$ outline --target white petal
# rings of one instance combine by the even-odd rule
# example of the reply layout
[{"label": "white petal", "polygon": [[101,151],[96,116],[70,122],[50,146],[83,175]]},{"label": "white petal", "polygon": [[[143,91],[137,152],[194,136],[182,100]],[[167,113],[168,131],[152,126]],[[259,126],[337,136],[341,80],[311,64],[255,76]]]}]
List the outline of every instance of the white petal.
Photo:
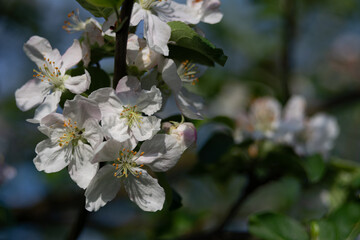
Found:
[{"label": "white petal", "polygon": [[137,143],[133,141],[129,140],[123,141],[125,142],[120,142],[113,139],[109,139],[108,141],[101,143],[97,149],[96,149],[94,157],[92,161],[93,162],[98,162],[113,161],[119,158],[119,151],[120,151],[124,148],[125,148],[129,150],[133,150],[135,147]]},{"label": "white petal", "polygon": [[165,56],[168,56],[169,52],[169,50],[167,44],[170,38],[171,34],[171,29],[169,25],[162,21],[156,16],[154,15],[149,11],[145,11],[144,26],[144,36],[148,42],[149,47],[160,53],[161,53]]},{"label": "white petal", "polygon": [[131,26],[135,26],[139,24],[140,21],[144,18],[145,12],[138,3],[135,2],[133,6],[132,14],[130,20],[130,24]]},{"label": "white petal", "polygon": [[110,115],[103,118],[102,123],[103,129],[106,136],[113,138],[116,140],[121,142],[126,140],[130,138],[130,136],[128,130],[128,123],[127,119],[123,118],[120,118],[119,115],[114,115],[110,116]]},{"label": "white petal", "polygon": [[134,123],[130,126],[132,133],[136,139],[136,140],[141,141],[143,141],[152,138],[160,129],[160,124],[161,120],[154,116],[151,116],[147,117],[143,116],[139,125],[135,123]]},{"label": "white petal", "polygon": [[37,66],[42,66],[44,62],[44,55],[47,53],[52,51],[52,48],[50,44],[47,39],[37,36],[32,36],[24,45],[23,47],[24,51],[29,58],[37,64]]},{"label": "white petal", "polygon": [[78,186],[84,189],[87,187],[95,175],[98,169],[99,165],[96,163],[91,163],[90,161],[93,156],[93,150],[91,146],[80,141],[78,141],[78,145],[73,147],[73,151],[72,158],[69,164],[68,169],[70,177],[76,182]]},{"label": "white petal", "polygon": [[36,79],[31,79],[25,84],[20,88],[16,90],[15,94],[16,102],[18,108],[23,111],[26,111],[42,103],[45,97],[50,93],[50,89],[49,84],[41,82],[40,80]]},{"label": "white petal", "polygon": [[91,60],[90,54],[91,56],[91,48],[84,40],[81,44],[82,52],[82,60],[84,64],[85,67],[88,67],[89,64]]},{"label": "white petal", "polygon": [[99,144],[103,141],[103,132],[99,124],[99,121],[95,119],[91,119],[91,118],[84,122],[83,126],[82,126],[85,130],[82,134],[82,135],[90,144],[95,150]]},{"label": "white petal", "polygon": [[163,2],[158,2],[152,9],[159,17],[162,21],[166,22],[177,21],[181,21],[187,24],[197,24],[199,21],[198,15],[196,10],[186,5],[178,3],[174,1],[161,1]]},{"label": "white petal", "polygon": [[62,92],[60,91],[55,91],[46,97],[43,103],[35,110],[35,114],[33,119],[29,119],[26,121],[33,123],[39,123],[43,117],[44,117],[51,113],[55,112],[58,106],[59,101],[60,103],[60,99]]},{"label": "white petal", "polygon": [[202,115],[203,103],[203,99],[199,96],[192,93],[188,91],[184,88],[183,87],[179,93],[175,95],[175,99],[176,103],[182,114],[189,118],[193,119],[197,119],[199,120],[203,119]]},{"label": "white petal", "polygon": [[103,119],[105,117],[107,117],[116,114],[120,114],[123,109],[122,105],[119,100],[115,93],[114,89],[110,88],[101,88],[91,93],[88,98],[93,100],[98,103],[99,107],[101,111]]},{"label": "white petal", "polygon": [[80,95],[76,95],[74,99],[72,100],[67,100],[64,105],[64,109],[63,114],[66,117],[68,117],[74,121],[77,121],[79,127],[82,127],[85,121],[90,118],[93,118],[99,121],[101,120],[101,113],[97,103],[92,100],[91,100]]},{"label": "white petal", "polygon": [[151,91],[144,90],[140,93],[136,103],[137,107],[138,110],[150,116],[161,109],[162,101],[161,91],[155,86],[151,86],[153,87],[149,90]]},{"label": "white petal", "polygon": [[52,131],[57,128],[61,128],[63,127],[64,117],[62,114],[56,113],[52,113],[41,119],[40,124],[40,126],[38,126],[38,130],[42,132],[42,133],[46,135],[50,138],[51,136]]},{"label": "white petal", "polygon": [[103,24],[102,27],[103,32],[109,32],[109,30],[112,32],[113,32],[110,28],[111,26],[115,26],[114,25],[117,20],[117,17],[115,11],[114,14],[113,12]]},{"label": "white petal", "polygon": [[144,142],[140,148],[139,152],[144,152],[144,154],[137,159],[136,162],[138,165],[143,164],[149,166],[153,171],[160,172],[167,171],[175,165],[179,159],[183,151],[180,145],[175,137],[171,135],[163,134],[157,134],[150,140]]},{"label": "white petal", "polygon": [[53,143],[50,139],[48,139],[41,142],[36,146],[35,151],[38,155],[34,160],[34,163],[38,171],[44,171],[47,173],[57,172],[61,170],[68,165],[71,157],[71,148],[72,148],[71,144],[67,146],[60,147],[57,142]]},{"label": "white petal", "polygon": [[69,77],[64,83],[65,87],[71,91],[71,92],[76,94],[80,94],[86,91],[89,87],[91,82],[91,78],[90,75],[87,70],[85,70],[85,74],[79,76]]},{"label": "white petal", "polygon": [[100,47],[104,45],[104,39],[101,27],[99,23],[93,18],[90,18],[90,20],[87,25],[86,23],[85,31],[86,37],[89,41],[91,45],[94,45],[96,42]]},{"label": "white petal", "polygon": [[121,186],[121,180],[115,177],[114,178],[115,168],[111,165],[106,165],[99,170],[88,186],[85,192],[86,204],[85,208],[89,211],[97,211],[100,207],[104,206],[107,202],[114,199]]},{"label": "white petal", "polygon": [[124,77],[120,79],[116,88],[116,93],[137,92],[135,91],[137,91],[141,90],[141,86],[140,81],[136,78],[138,77],[130,76],[124,76]]},{"label": "white petal", "polygon": [[205,12],[202,18],[201,17],[201,21],[206,23],[213,24],[219,23],[221,21],[223,17],[223,13],[219,10],[215,10],[211,12],[209,11]]},{"label": "white petal", "polygon": [[76,65],[82,58],[82,50],[79,41],[76,39],[75,39],[71,47],[67,49],[67,50],[62,57],[63,64],[63,68],[66,70]]},{"label": "white petal", "polygon": [[299,96],[293,96],[287,103],[284,109],[284,120],[280,127],[287,131],[297,131],[301,130],[304,126],[305,111],[306,103],[305,99],[303,97]]},{"label": "white petal", "polygon": [[142,210],[154,212],[162,209],[165,201],[165,193],[163,188],[159,184],[157,180],[150,176],[147,172],[140,168],[134,168],[134,170],[141,171],[142,175],[138,178],[131,175],[124,180],[124,185],[127,192],[131,201],[135,202]]},{"label": "white petal", "polygon": [[170,89],[176,93],[180,91],[182,84],[182,82],[177,72],[177,67],[175,63],[172,59],[167,59],[167,58],[160,64],[159,65],[159,71],[161,71],[164,82],[168,85]]}]

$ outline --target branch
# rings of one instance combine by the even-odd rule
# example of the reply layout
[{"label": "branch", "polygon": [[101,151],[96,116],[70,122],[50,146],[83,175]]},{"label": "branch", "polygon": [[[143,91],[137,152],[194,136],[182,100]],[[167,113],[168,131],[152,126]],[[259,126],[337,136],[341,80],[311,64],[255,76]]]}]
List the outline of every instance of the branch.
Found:
[{"label": "branch", "polygon": [[89,212],[85,209],[85,203],[82,202],[80,208],[80,212],[79,210],[78,216],[67,238],[67,240],[77,240],[80,235],[85,225],[86,220]]},{"label": "branch", "polygon": [[122,6],[120,14],[120,19],[118,19],[117,25],[121,24],[121,28],[116,32],[115,54],[114,67],[113,86],[115,89],[118,83],[121,78],[127,75],[126,66],[126,58],[127,44],[129,27],[132,10],[134,2],[133,0],[125,0]]},{"label": "branch", "polygon": [[307,111],[309,115],[313,115],[317,112],[327,111],[327,110],[349,104],[355,103],[360,101],[360,90],[353,90],[351,91],[346,91],[342,93],[337,96],[331,98],[324,102],[311,107]]},{"label": "branch", "polygon": [[286,102],[289,98],[291,94],[289,88],[289,84],[292,72],[293,65],[292,61],[292,57],[294,41],[296,30],[296,0],[284,0],[283,5],[284,3],[283,10],[283,17],[282,40],[281,58],[280,75],[280,79],[282,87],[283,95],[283,101]]}]

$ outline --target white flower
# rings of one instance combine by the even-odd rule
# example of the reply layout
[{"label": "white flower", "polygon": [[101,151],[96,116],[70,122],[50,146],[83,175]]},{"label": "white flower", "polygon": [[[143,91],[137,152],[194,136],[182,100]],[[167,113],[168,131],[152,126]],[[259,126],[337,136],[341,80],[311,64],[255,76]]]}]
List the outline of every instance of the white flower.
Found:
[{"label": "white flower", "polygon": [[251,105],[249,115],[249,120],[252,125],[253,131],[253,139],[269,138],[273,138],[275,135],[279,127],[281,118],[281,106],[279,102],[273,98],[267,97],[257,98]]},{"label": "white flower", "polygon": [[131,201],[135,202],[139,207],[145,211],[157,211],[162,209],[165,199],[165,193],[162,187],[158,183],[143,167],[147,165],[152,171],[159,172],[166,171],[174,166],[177,162],[182,152],[179,145],[174,137],[166,134],[159,134],[154,136],[151,140],[145,141],[141,146],[139,152],[133,151],[136,145],[132,141],[119,142],[112,139],[101,144],[94,157],[93,162],[98,162],[102,161],[113,162],[113,164],[106,165],[100,169],[89,185],[85,193],[86,199],[86,209],[89,211],[96,211],[114,198],[122,185],[125,187]]},{"label": "white flower", "polygon": [[305,126],[303,130],[295,134],[293,141],[291,144],[299,155],[306,155],[321,154],[325,157],[327,157],[330,150],[333,148],[334,142],[337,137],[339,133],[339,128],[336,119],[327,115],[322,113],[318,113],[305,122]]},{"label": "white flower", "polygon": [[147,44],[145,39],[138,38],[138,36],[134,34],[129,34],[128,38],[127,51],[127,57],[126,55],[128,67],[135,66],[140,72],[143,71],[147,71],[155,67],[159,62],[162,58],[162,55],[152,50]]},{"label": "white flower", "polygon": [[162,127],[167,133],[175,137],[178,142],[180,145],[182,151],[184,151],[188,148],[194,143],[196,142],[197,138],[197,134],[195,126],[192,123],[188,122],[183,122],[179,123],[173,122],[165,122]]},{"label": "white flower", "polygon": [[191,82],[192,83],[197,81],[196,73],[194,70],[194,66],[186,62],[181,64],[179,68],[176,66],[175,62],[171,59],[166,58],[164,61],[160,62],[158,67],[158,71],[162,72],[162,78],[172,91],[174,95],[176,103],[182,114],[189,118],[194,119],[202,119],[203,99],[199,96],[190,92],[185,88],[183,87],[183,83]]},{"label": "white flower", "polygon": [[[198,23],[197,12],[195,9],[191,8],[184,4],[180,4],[171,0],[139,0],[134,3],[130,24],[134,26],[138,25],[141,20],[144,20],[144,36],[146,39],[150,48],[166,56],[170,53],[167,44],[170,38],[171,33],[171,29],[167,22],[174,21],[182,21],[189,24],[194,24]],[[107,31],[110,26],[113,26],[117,19],[114,12],[103,25],[103,30]]]},{"label": "white flower", "polygon": [[84,75],[72,77],[64,73],[67,72],[65,71],[77,64],[82,58],[82,52],[78,40],[74,40],[73,44],[62,57],[57,49],[52,49],[50,43],[44,38],[37,36],[32,36],[24,45],[24,50],[28,57],[37,64],[39,70],[34,70],[35,74],[33,75],[34,79],[32,79],[15,92],[16,102],[17,106],[23,111],[26,111],[40,104],[40,106],[36,109],[34,119],[28,120],[29,122],[37,123],[44,117],[50,113],[56,111],[62,92],[67,89],[76,94],[80,94],[87,90],[90,84],[90,76],[86,70]]},{"label": "white flower", "polygon": [[104,45],[104,34],[101,26],[94,18],[90,18],[85,21],[80,20],[79,15],[79,11],[77,8],[76,13],[73,11],[67,15],[71,21],[65,21],[65,25],[62,27],[68,32],[83,32],[83,40],[81,43],[83,53],[82,58],[85,67],[87,67],[90,61],[91,46],[97,43],[100,47]]},{"label": "white flower", "polygon": [[221,4],[220,0],[187,0],[187,5],[197,10],[197,16],[199,20],[206,23],[213,24],[220,22],[223,16],[224,15],[220,12],[219,8]]},{"label": "white flower", "polygon": [[101,117],[101,113],[99,108],[96,103],[88,100],[78,94],[73,100],[65,102],[63,114],[52,113],[42,119],[38,129],[50,138],[37,144],[35,151],[37,155],[34,159],[34,164],[39,171],[44,171],[47,173],[57,172],[67,166],[71,178],[82,188],[86,188],[91,180],[95,175],[98,169],[98,164],[93,164],[89,161],[93,158],[93,151],[103,140],[103,136],[99,124]]},{"label": "white flower", "polygon": [[143,141],[152,138],[160,129],[160,119],[152,115],[161,108],[162,99],[160,90],[154,86],[149,90],[143,90],[141,89],[139,80],[135,77],[129,76],[124,76],[119,82],[115,91],[111,88],[102,88],[97,90],[90,94],[89,98],[98,102],[102,113],[102,126],[106,135],[119,141],[124,141],[131,138],[139,141]]}]

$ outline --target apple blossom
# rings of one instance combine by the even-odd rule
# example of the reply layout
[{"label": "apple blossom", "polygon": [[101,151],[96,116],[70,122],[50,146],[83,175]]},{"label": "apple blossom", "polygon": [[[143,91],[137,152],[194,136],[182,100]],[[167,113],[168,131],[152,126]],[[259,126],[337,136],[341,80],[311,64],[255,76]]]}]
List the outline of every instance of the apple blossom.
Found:
[{"label": "apple blossom", "polygon": [[162,209],[165,199],[165,192],[156,179],[151,176],[144,167],[147,167],[156,172],[161,172],[166,171],[174,166],[180,157],[182,151],[180,146],[177,141],[173,136],[165,134],[159,134],[154,136],[151,140],[145,141],[141,146],[138,152],[134,150],[135,146],[134,142],[128,140],[123,142],[119,142],[113,139],[107,141],[102,143],[97,150],[92,161],[95,163],[103,161],[112,163],[101,168],[90,183],[85,193],[86,199],[86,209],[89,211],[96,211],[114,198],[122,185],[125,187],[131,201],[135,202],[142,210],[155,212]]},{"label": "apple blossom", "polygon": [[184,151],[194,143],[196,142],[197,138],[197,134],[195,126],[192,123],[188,122],[184,122],[182,121],[181,123],[173,122],[167,122],[163,123],[162,128],[169,134],[175,137],[180,145],[182,150],[183,151]]},{"label": "apple blossom", "polygon": [[50,113],[56,111],[62,93],[67,89],[76,94],[82,93],[88,89],[90,84],[90,76],[86,69],[83,75],[72,77],[66,74],[66,70],[67,70],[77,64],[82,59],[82,52],[78,40],[75,40],[71,47],[61,56],[57,49],[52,49],[50,43],[44,38],[37,36],[32,36],[24,45],[24,51],[31,60],[35,62],[39,70],[34,70],[35,73],[32,79],[15,92],[16,102],[17,106],[23,111],[26,111],[38,105],[41,105],[36,109],[34,118],[27,121],[39,124],[41,119]]},{"label": "apple blossom", "polygon": [[206,23],[213,24],[220,22],[223,16],[224,15],[220,12],[219,8],[221,4],[220,0],[187,0],[187,5],[197,10],[197,18],[201,21]]},{"label": "apple blossom", "polygon": [[134,139],[138,141],[143,141],[152,138],[160,129],[160,119],[152,115],[161,108],[162,99],[160,90],[154,86],[149,90],[143,90],[141,89],[139,80],[135,77],[129,76],[124,76],[119,82],[115,91],[111,88],[102,88],[90,93],[89,98],[98,102],[102,113],[102,126],[106,135],[119,141],[124,141],[130,138]]},{"label": "apple blossom", "polygon": [[37,155],[34,159],[34,164],[39,171],[44,171],[47,173],[58,172],[68,165],[68,170],[71,177],[81,188],[86,188],[90,181],[95,175],[98,169],[98,164],[94,164],[90,162],[93,156],[93,151],[103,140],[103,136],[99,124],[101,117],[101,113],[99,108],[96,103],[78,95],[72,100],[68,100],[65,102],[63,114],[51,113],[42,119],[38,129],[50,138],[38,143],[35,150]]}]

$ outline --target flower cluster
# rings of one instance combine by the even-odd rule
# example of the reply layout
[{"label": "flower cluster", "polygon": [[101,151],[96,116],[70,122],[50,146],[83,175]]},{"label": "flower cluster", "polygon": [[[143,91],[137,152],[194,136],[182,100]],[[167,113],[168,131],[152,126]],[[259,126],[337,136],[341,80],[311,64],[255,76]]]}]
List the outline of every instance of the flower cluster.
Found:
[{"label": "flower cluster", "polygon": [[236,119],[236,128],[234,134],[234,138],[238,143],[242,141],[246,138],[257,140],[265,139],[279,143],[285,144],[291,146],[298,155],[305,156],[315,154],[321,154],[325,157],[328,156],[328,152],[333,148],[334,142],[339,133],[339,128],[336,119],[323,113],[319,113],[307,118],[305,112],[306,102],[304,98],[300,96],[293,96],[287,103],[282,112],[280,103],[276,99],[269,97],[259,98],[253,101],[247,114],[243,113],[239,114]]},{"label": "flower cluster", "polygon": [[[78,11],[70,13],[64,27],[67,32],[79,31],[83,33],[80,41],[75,40],[71,47],[62,55],[44,38],[33,35],[24,45],[24,50],[27,55],[37,66],[32,79],[15,92],[17,106],[23,111],[36,107],[35,115],[29,122],[39,124],[38,129],[49,138],[37,144],[35,151],[37,155],[33,161],[38,170],[48,173],[57,172],[67,167],[70,176],[77,185],[85,190],[86,210],[96,211],[115,197],[120,187],[124,186],[129,198],[145,211],[162,210],[165,199],[165,192],[154,177],[154,173],[167,171],[175,165],[184,151],[196,141],[196,129],[191,122],[179,122],[164,123],[161,130],[161,120],[157,115],[172,94],[180,112],[189,119],[201,119],[202,101],[200,97],[188,91],[185,85],[194,84],[198,81],[197,67],[190,60],[179,63],[168,57],[169,53],[168,45],[172,28],[166,23],[173,21],[181,21],[192,26],[200,21],[212,24],[219,22],[222,17],[219,0],[188,0],[185,5],[169,0],[162,1],[146,0],[137,0],[134,4],[130,25],[137,26],[142,19],[144,23],[143,39],[134,34],[128,34],[127,53],[126,57],[128,75],[119,80],[117,86],[100,88],[90,92],[91,77],[87,69],[93,62],[91,54],[94,47],[102,47],[107,44],[114,44],[115,33],[118,23],[117,14],[113,13],[102,25],[92,18],[85,21],[80,20]],[[76,65],[84,68],[84,74],[74,76],[68,70]],[[67,99],[68,91],[76,95],[73,99]]]}]

